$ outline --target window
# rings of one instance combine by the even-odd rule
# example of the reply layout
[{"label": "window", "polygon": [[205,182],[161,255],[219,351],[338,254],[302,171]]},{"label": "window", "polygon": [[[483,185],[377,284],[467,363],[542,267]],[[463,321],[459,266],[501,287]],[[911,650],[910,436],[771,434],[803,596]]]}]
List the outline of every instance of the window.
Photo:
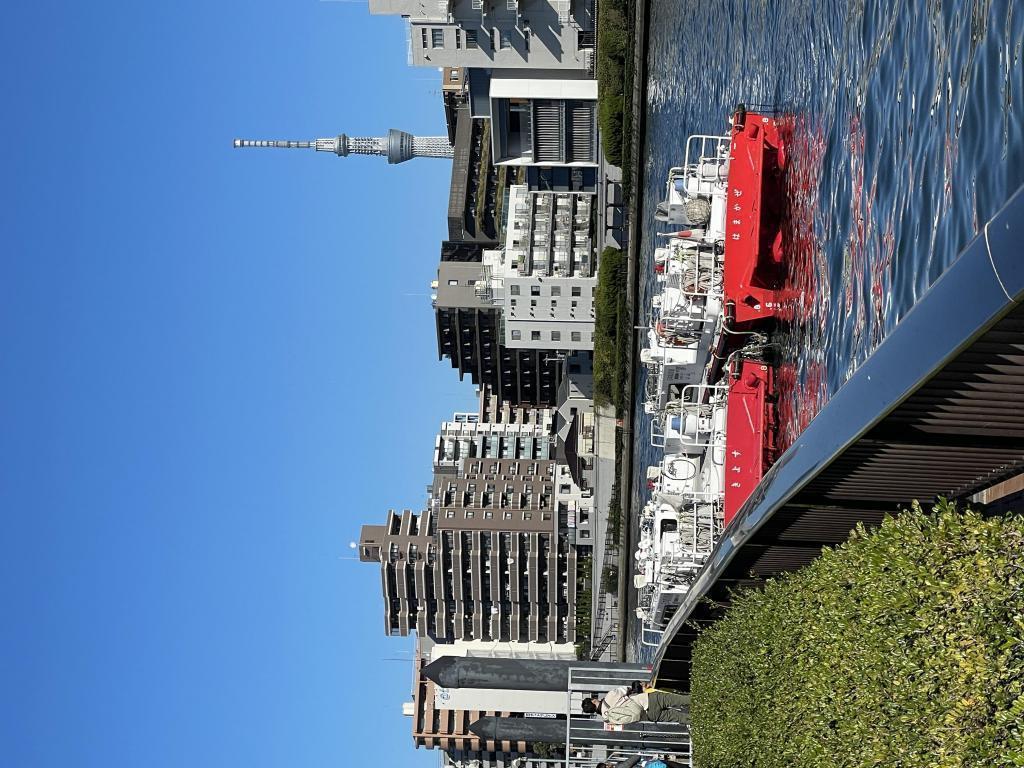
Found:
[{"label": "window", "polygon": [[472,29],[470,30],[465,30],[465,40],[467,49],[477,49],[478,47],[477,30]]},{"label": "window", "polygon": [[492,50],[496,50],[498,47],[498,39],[499,33],[497,28],[493,28],[491,32],[491,46]]},{"label": "window", "polygon": [[581,332],[577,331],[571,331],[571,340],[574,342],[581,342]]},{"label": "window", "polygon": [[500,49],[511,49],[511,40],[507,34],[500,34]]},{"label": "window", "polygon": [[530,287],[530,296],[540,296],[541,294],[540,286],[535,285]]},{"label": "window", "polygon": [[446,283],[450,286],[457,286],[458,284],[458,280],[456,279],[449,279]]},{"label": "window", "polygon": [[455,31],[455,45],[456,49],[462,49],[462,31],[458,27]]},{"label": "window", "polygon": [[472,510],[466,510],[465,515],[465,519],[470,519],[474,518],[475,514],[476,513]]},{"label": "window", "polygon": [[553,308],[557,308],[557,304],[558,304],[557,300],[552,299],[550,302],[550,307]]},{"label": "window", "polygon": [[520,286],[515,284],[514,284],[509,287],[509,291],[510,295],[516,296],[520,295]]},{"label": "window", "polygon": [[579,530],[580,538],[587,539],[591,538],[590,537],[590,531],[588,530]]},{"label": "window", "polygon": [[569,484],[561,484],[558,491],[562,494],[569,494],[571,490]]},{"label": "window", "polygon": [[571,301],[571,306],[574,310],[578,305],[578,302],[576,301]]},{"label": "window", "polygon": [[511,336],[512,340],[520,340],[521,338],[521,331],[519,330],[512,330],[511,332]]},{"label": "window", "polygon": [[426,28],[421,28],[421,37],[422,47],[427,49],[428,43],[428,36]]},{"label": "window", "polygon": [[571,288],[571,295],[574,297],[580,297],[581,295],[581,288],[577,286]]},{"label": "window", "polygon": [[484,513],[484,517],[485,519],[489,519],[493,518],[493,512],[489,510],[485,510]]},{"label": "window", "polygon": [[504,511],[502,517],[502,518],[506,520],[510,520],[512,518],[512,514],[511,511]]},{"label": "window", "polygon": [[540,341],[541,339],[541,332],[539,331],[531,331],[531,340],[534,341]]},{"label": "window", "polygon": [[560,331],[552,331],[551,334],[551,340],[554,341],[560,341],[561,336]]},{"label": "window", "polygon": [[537,305],[537,300],[535,299],[531,299],[530,304],[531,307],[536,307]]},{"label": "window", "polygon": [[451,519],[449,518],[454,518],[455,514],[454,510],[445,510],[445,517]]},{"label": "window", "polygon": [[523,519],[526,520],[532,520],[532,512],[524,512],[523,515]]},{"label": "window", "polygon": [[551,296],[556,297],[561,295],[561,288],[558,286],[552,286],[550,290],[551,292]]},{"label": "window", "polygon": [[444,48],[444,30],[439,28],[431,29],[431,48]]},{"label": "window", "polygon": [[510,300],[510,304],[513,308],[514,307],[517,305],[517,300],[513,298],[513,299]]}]

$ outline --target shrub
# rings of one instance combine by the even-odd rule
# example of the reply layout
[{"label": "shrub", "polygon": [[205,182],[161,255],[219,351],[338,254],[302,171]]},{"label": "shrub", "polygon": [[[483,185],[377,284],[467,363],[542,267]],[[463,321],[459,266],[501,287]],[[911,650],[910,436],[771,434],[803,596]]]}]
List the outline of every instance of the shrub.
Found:
[{"label": "shrub", "polygon": [[555,744],[547,742],[532,742],[531,747],[534,756],[539,758],[554,759],[560,759],[565,757],[565,744]]},{"label": "shrub", "polygon": [[598,31],[596,69],[598,84],[598,122],[601,135],[601,144],[608,162],[618,166],[622,166],[624,150],[625,91],[632,86],[626,82],[627,64],[632,55],[632,35],[630,30],[631,10],[624,0],[602,0],[598,5]]},{"label": "shrub", "polygon": [[876,532],[858,526],[847,543],[827,551],[807,568],[736,595],[726,616],[701,634],[693,649],[692,709],[695,764],[705,768],[800,768],[804,766],[899,766],[903,767],[1024,766],[1024,517],[986,518],[973,511],[961,512],[942,499],[929,515],[916,504],[911,511],[886,519]]},{"label": "shrub", "polygon": [[595,329],[593,373],[594,401],[598,404],[615,403],[618,410],[622,405],[614,399],[617,390],[621,396],[621,382],[615,384],[620,375],[619,368],[624,364],[619,359],[619,330],[621,326],[619,312],[625,310],[626,260],[622,251],[609,247],[603,251],[599,265],[598,279],[595,294]]}]

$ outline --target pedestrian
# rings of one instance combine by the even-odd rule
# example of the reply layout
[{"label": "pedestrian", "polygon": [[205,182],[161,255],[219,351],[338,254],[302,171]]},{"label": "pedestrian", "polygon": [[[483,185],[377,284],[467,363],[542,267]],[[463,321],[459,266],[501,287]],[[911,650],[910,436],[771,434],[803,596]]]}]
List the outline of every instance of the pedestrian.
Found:
[{"label": "pedestrian", "polygon": [[645,689],[638,680],[630,686],[622,686],[609,690],[602,699],[595,697],[584,699],[582,703],[582,711],[586,714],[599,714],[605,722],[613,724],[625,724],[643,721],[689,724],[689,696],[682,694],[650,688]]}]

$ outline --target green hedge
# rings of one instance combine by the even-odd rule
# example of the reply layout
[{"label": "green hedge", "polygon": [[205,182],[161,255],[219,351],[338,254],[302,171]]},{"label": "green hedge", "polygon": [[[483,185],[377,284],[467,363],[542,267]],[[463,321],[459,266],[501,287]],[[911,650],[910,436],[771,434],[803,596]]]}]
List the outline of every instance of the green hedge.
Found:
[{"label": "green hedge", "polygon": [[600,405],[614,402],[619,409],[622,391],[620,351],[620,328],[624,321],[620,321],[620,312],[625,313],[625,296],[627,272],[627,261],[622,251],[608,246],[601,254],[599,265],[597,285],[595,291],[595,316],[593,376],[594,402]]},{"label": "green hedge", "polygon": [[725,617],[700,635],[694,647],[692,675],[694,755],[699,768],[801,768],[809,766],[932,768],[948,766],[1023,766],[1024,758],[1024,517],[987,518],[943,501],[927,515],[917,505],[870,533],[859,526],[848,543],[825,553],[809,567],[737,596]]},{"label": "green hedge", "polygon": [[626,78],[627,62],[632,54],[630,25],[631,19],[631,6],[624,0],[601,0],[598,4],[598,37],[597,42],[598,120],[603,150],[608,162],[621,167],[623,160],[624,119],[624,92],[627,87]]}]

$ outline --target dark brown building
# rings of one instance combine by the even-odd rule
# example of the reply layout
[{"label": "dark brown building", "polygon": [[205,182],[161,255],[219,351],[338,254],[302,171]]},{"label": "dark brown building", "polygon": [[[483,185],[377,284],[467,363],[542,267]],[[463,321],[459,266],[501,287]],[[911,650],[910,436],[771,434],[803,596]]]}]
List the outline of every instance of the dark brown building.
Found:
[{"label": "dark brown building", "polygon": [[513,641],[575,642],[576,552],[566,525],[554,503],[555,461],[539,460],[468,458],[458,476],[439,475],[432,487],[429,510],[421,514],[389,511],[386,524],[361,528],[360,559],[381,564],[386,633],[405,636],[411,632],[437,640],[474,639]]}]

